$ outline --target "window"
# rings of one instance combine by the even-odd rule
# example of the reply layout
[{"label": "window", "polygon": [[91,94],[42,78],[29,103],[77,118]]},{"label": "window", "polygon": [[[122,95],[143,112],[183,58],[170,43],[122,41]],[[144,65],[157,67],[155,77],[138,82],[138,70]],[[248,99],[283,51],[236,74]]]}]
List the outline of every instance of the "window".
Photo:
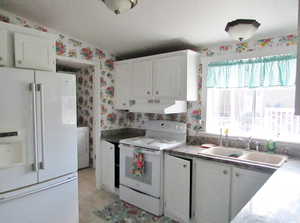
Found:
[{"label": "window", "polygon": [[210,64],[208,68],[207,81],[207,97],[206,128],[206,132],[219,134],[221,127],[222,129],[229,128],[230,135],[239,136],[251,136],[264,139],[277,138],[283,141],[300,141],[300,116],[294,116],[295,85],[296,69],[296,58],[293,56],[277,56],[270,57]]}]

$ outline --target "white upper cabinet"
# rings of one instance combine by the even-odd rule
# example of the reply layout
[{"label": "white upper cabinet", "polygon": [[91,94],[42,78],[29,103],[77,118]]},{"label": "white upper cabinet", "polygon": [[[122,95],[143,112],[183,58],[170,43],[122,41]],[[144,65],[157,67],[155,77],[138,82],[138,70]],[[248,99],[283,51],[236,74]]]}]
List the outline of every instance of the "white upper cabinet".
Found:
[{"label": "white upper cabinet", "polygon": [[175,57],[170,57],[154,60],[153,65],[153,90],[154,98],[160,99],[162,100],[166,99],[177,100],[185,100],[184,91],[185,85],[183,84],[185,79],[185,70],[186,58],[182,56],[173,56]]},{"label": "white upper cabinet", "polygon": [[144,99],[148,99],[152,98],[152,69],[153,69],[152,65],[152,61],[149,61],[145,60],[147,61],[134,62],[133,65],[133,69],[131,87],[131,98],[134,100]]},{"label": "white upper cabinet", "polygon": [[115,77],[114,76],[115,84],[115,91],[114,95],[115,103],[115,108],[123,110],[122,109],[126,110],[129,109],[130,101],[130,96],[132,69],[133,67],[131,63],[126,63],[118,62],[117,64],[116,62]]},{"label": "white upper cabinet", "polygon": [[[153,113],[175,113],[186,112],[186,101],[196,101],[197,99],[198,68],[199,62],[199,53],[189,50],[175,52],[139,58],[121,61],[122,63],[132,64],[132,69],[131,82],[130,101],[134,102],[133,106],[129,106],[129,110],[136,112],[144,112],[146,110]],[[126,86],[128,84],[127,80],[122,82],[115,89],[116,94],[119,95],[122,93],[122,85]]]},{"label": "white upper cabinet", "polygon": [[49,39],[18,33],[14,33],[15,47],[15,66],[21,68],[26,68],[42,70],[51,71],[55,70],[56,63],[55,52],[55,40]]},{"label": "white upper cabinet", "polygon": [[0,30],[0,66],[8,66],[9,64],[8,46],[8,32],[5,30]]},{"label": "white upper cabinet", "polygon": [[233,167],[232,177],[231,192],[231,219],[233,219],[238,213],[248,202],[263,185],[267,180],[270,176],[272,174],[270,174],[254,171],[244,169]]}]

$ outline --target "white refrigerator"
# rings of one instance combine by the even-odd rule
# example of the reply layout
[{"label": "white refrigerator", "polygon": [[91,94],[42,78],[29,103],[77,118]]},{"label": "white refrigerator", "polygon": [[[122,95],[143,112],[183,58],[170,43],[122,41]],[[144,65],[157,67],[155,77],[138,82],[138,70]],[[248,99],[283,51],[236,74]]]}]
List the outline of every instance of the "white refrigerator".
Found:
[{"label": "white refrigerator", "polygon": [[77,150],[76,127],[76,80],[74,75],[67,74],[7,68],[0,68],[0,222],[13,223],[51,223],[55,222],[68,223],[78,223],[79,219],[78,212]]}]

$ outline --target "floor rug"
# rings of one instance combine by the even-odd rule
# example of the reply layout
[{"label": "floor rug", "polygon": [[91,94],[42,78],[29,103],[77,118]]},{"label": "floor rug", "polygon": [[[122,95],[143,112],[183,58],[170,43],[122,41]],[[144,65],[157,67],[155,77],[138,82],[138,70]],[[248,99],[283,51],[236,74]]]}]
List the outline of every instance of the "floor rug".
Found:
[{"label": "floor rug", "polygon": [[94,214],[108,222],[115,223],[177,223],[177,222],[169,218],[162,216],[163,217],[158,217],[151,214],[130,204],[127,203],[120,200],[118,200],[107,206],[102,210],[96,210],[95,209]]}]

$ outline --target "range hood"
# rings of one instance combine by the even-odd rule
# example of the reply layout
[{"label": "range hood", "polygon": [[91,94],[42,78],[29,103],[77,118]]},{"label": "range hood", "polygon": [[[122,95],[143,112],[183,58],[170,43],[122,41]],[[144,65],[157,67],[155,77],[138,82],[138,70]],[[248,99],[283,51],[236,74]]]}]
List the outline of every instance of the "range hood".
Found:
[{"label": "range hood", "polygon": [[187,112],[187,102],[185,101],[172,101],[174,102],[168,101],[170,102],[154,103],[137,103],[131,106],[129,110],[131,112],[151,113],[162,114],[168,114],[183,113]]}]

